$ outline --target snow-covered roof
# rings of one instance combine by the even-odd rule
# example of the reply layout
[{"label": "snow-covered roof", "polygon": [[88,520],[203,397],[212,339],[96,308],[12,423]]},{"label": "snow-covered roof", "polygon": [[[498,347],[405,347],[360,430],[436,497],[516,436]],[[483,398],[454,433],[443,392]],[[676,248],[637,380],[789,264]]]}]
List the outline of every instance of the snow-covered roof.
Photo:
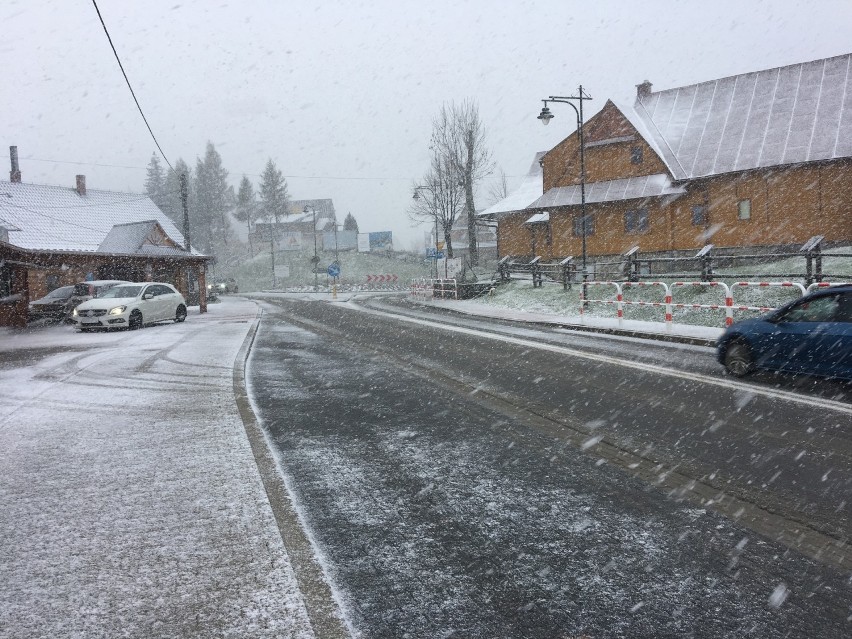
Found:
[{"label": "snow-covered roof", "polygon": [[125,254],[138,254],[164,256],[187,255],[182,248],[172,246],[165,237],[165,232],[156,220],[149,220],[140,222],[116,225],[112,228],[98,248],[97,252],[102,253]]},{"label": "snow-covered roof", "polygon": [[[685,187],[673,185],[669,177],[665,174],[654,175],[588,183],[586,185],[586,203],[596,203],[670,195],[679,195],[686,192]],[[528,208],[542,208],[560,206],[573,206],[581,204],[581,193],[579,185],[552,188],[539,198],[530,204]]]},{"label": "snow-covered roof", "polygon": [[676,181],[756,168],[841,158],[852,156],[852,53],[830,58],[733,76],[693,85],[655,92],[637,98],[632,108],[619,108],[661,157]]},{"label": "snow-covered roof", "polygon": [[116,225],[156,221],[167,235],[178,245],[182,245],[185,239],[173,222],[146,195],[89,189],[81,197],[75,188],[0,181],[0,216],[13,227],[8,227],[9,243],[24,249],[93,252],[98,252],[101,246]]},{"label": "snow-covered roof", "polygon": [[289,215],[302,215],[306,206],[313,208],[316,212],[317,218],[321,218],[335,219],[335,211],[332,199],[312,199],[310,200],[291,200],[288,209]]},{"label": "snow-covered roof", "polygon": [[543,191],[543,173],[540,161],[545,152],[537,152],[528,172],[520,186],[505,198],[477,214],[478,217],[491,218],[503,214],[523,210],[529,207],[531,203],[541,196]]},{"label": "snow-covered roof", "polygon": [[549,212],[545,212],[535,214],[525,221],[524,224],[528,224],[528,225],[540,223],[548,223],[550,219]]},{"label": "snow-covered roof", "polygon": [[[288,207],[288,214],[280,219],[282,227],[289,224],[314,226],[314,211],[316,216],[316,230],[319,231],[329,230],[333,228],[333,223],[336,217],[332,199],[315,199],[311,200],[291,200]],[[306,205],[309,209],[306,214],[305,209]]]}]

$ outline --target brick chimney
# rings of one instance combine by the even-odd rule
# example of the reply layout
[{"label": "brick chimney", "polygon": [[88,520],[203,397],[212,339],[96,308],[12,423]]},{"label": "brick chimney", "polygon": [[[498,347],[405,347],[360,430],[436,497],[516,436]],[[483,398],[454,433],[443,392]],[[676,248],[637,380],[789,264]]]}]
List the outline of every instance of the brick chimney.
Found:
[{"label": "brick chimney", "polygon": [[85,175],[76,175],[76,190],[79,196],[86,196],[86,179]]},{"label": "brick chimney", "polygon": [[10,157],[11,165],[10,178],[10,182],[15,183],[21,183],[21,173],[19,169],[18,156],[17,146],[10,146]]},{"label": "brick chimney", "polygon": [[642,100],[650,96],[652,92],[652,83],[647,80],[646,79],[643,83],[636,85],[637,91],[637,99]]}]

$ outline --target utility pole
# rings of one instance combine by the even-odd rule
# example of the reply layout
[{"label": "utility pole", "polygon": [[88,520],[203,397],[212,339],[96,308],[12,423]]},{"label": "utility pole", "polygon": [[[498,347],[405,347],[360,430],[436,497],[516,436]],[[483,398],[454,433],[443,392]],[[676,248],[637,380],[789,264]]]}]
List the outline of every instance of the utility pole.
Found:
[{"label": "utility pole", "polygon": [[191,250],[189,217],[187,201],[188,197],[187,181],[187,177],[185,173],[182,173],[179,178],[180,182],[180,194],[183,212],[183,232],[185,243],[186,252]]},{"label": "utility pole", "polygon": [[[188,208],[188,196],[187,177],[185,173],[181,173],[179,177],[180,189],[180,195],[183,213],[183,224],[184,246],[187,253],[191,252],[190,231]],[[198,284],[199,288],[198,293],[201,312],[206,312],[206,299],[202,299],[207,293],[201,289],[205,282],[199,274]],[[187,287],[187,292],[192,293],[195,288],[195,277],[191,269],[186,269]]]},{"label": "utility pole", "polygon": [[273,290],[276,286],[275,264],[274,257],[274,235],[270,235],[270,251],[272,270],[272,284]]}]

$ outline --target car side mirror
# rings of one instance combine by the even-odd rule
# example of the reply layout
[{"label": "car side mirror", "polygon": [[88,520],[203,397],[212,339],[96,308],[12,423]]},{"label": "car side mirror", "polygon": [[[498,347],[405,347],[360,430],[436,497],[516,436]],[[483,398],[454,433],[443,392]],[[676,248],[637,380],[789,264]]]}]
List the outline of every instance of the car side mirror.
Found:
[{"label": "car side mirror", "polygon": [[142,298],[144,300],[149,300],[153,298],[155,296],[151,293],[145,293]]}]

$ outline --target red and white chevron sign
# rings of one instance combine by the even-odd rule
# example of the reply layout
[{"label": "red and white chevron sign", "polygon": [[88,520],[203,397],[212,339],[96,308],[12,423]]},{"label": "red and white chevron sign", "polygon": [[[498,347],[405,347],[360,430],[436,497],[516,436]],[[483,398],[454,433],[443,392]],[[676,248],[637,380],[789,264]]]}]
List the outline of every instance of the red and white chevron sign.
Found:
[{"label": "red and white chevron sign", "polygon": [[395,283],[399,280],[398,275],[394,274],[367,274],[367,283]]}]

